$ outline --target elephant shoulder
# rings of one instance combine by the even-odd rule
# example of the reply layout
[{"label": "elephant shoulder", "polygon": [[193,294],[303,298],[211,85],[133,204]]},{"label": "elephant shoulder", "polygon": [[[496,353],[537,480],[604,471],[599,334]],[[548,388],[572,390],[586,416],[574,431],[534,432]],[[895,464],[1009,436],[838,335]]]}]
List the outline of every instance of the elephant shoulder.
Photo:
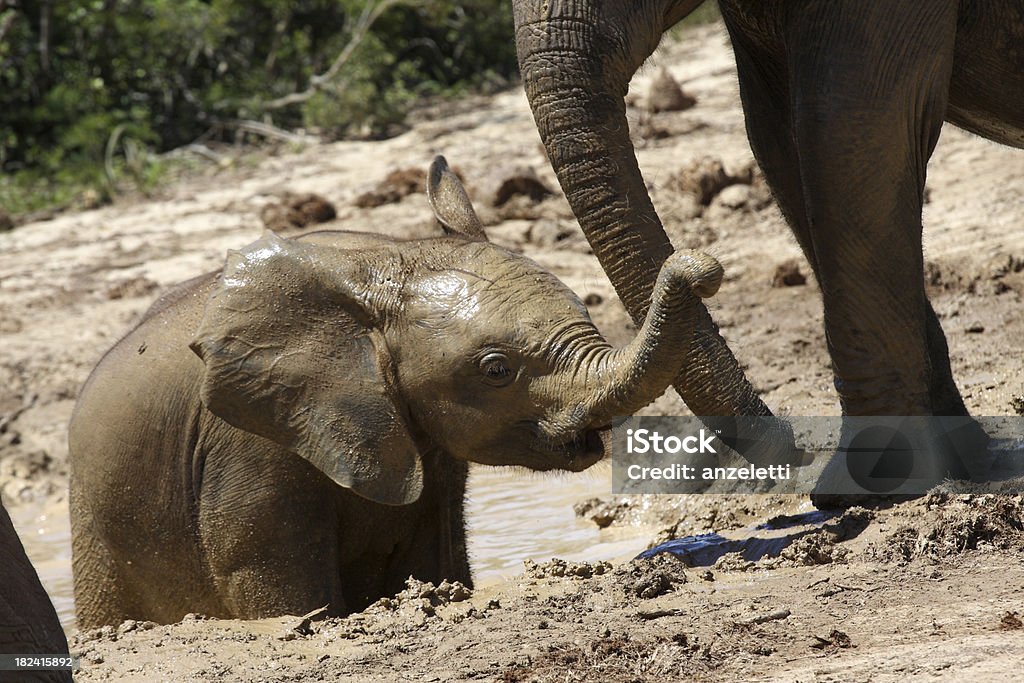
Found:
[{"label": "elephant shoulder", "polygon": [[359,249],[372,249],[397,244],[403,241],[379,234],[349,231],[326,230],[307,233],[294,238],[298,241],[307,242],[332,247],[338,249],[354,250]]},{"label": "elephant shoulder", "polygon": [[201,275],[173,285],[154,301],[142,316],[140,324],[181,302],[195,297],[204,298],[208,295],[210,289],[220,276],[222,271],[218,270]]},{"label": "elephant shoulder", "polygon": [[84,444],[121,434],[115,440],[124,441],[133,430],[145,431],[148,420],[163,420],[171,415],[190,412],[197,403],[202,364],[188,347],[218,274],[212,273],[179,285],[162,296],[152,305],[140,322],[104,354],[91,373],[81,391],[70,423],[69,444],[74,458],[76,451],[86,450]]}]

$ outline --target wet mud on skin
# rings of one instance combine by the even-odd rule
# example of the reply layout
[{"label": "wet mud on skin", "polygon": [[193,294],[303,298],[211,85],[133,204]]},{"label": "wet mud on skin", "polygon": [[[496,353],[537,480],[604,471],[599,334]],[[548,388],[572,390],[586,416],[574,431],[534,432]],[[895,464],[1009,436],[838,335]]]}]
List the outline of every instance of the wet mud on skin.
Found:
[{"label": "wet mud on skin", "polygon": [[[249,623],[191,618],[173,627],[132,622],[72,638],[72,650],[84,658],[78,681],[306,681],[321,680],[386,681],[943,680],[1002,681],[1024,661],[1024,548],[1021,497],[944,493],[879,511],[852,510],[823,520],[805,498],[772,496],[610,497],[610,471],[602,466],[580,475],[552,477],[510,470],[474,472],[468,502],[471,556],[481,587],[469,596],[454,586],[412,586],[403,594],[344,620],[288,617]],[[518,89],[421,114],[411,132],[389,141],[336,143],[268,156],[170,187],[162,197],[65,215],[0,234],[0,492],[66,624],[71,625],[66,516],[66,425],[81,384],[96,361],[170,285],[219,267],[226,251],[258,239],[266,219],[288,218],[277,228],[289,236],[311,228],[274,209],[284,193],[314,193],[332,203],[338,216],[325,226],[413,237],[437,234],[424,195],[402,178],[415,177],[441,152],[464,178],[492,240],[536,259],[580,295],[607,338],[621,345],[635,333],[557,189],[522,93]],[[806,264],[750,160],[730,52],[720,27],[697,30],[660,50],[631,86],[630,126],[652,197],[677,248],[706,248],[727,270],[724,284],[709,306],[724,335],[768,405],[785,415],[835,415],[838,411],[822,329],[820,297]],[[924,241],[928,290],[949,340],[954,375],[971,412],[986,415],[1024,413],[1024,306],[1024,155],[946,127],[929,168]],[[663,66],[697,102],[685,110],[652,112],[645,107],[646,87]],[[627,560],[655,544],[685,538],[680,556],[662,552],[647,560]],[[687,414],[673,392],[642,411],[647,414]]]}]

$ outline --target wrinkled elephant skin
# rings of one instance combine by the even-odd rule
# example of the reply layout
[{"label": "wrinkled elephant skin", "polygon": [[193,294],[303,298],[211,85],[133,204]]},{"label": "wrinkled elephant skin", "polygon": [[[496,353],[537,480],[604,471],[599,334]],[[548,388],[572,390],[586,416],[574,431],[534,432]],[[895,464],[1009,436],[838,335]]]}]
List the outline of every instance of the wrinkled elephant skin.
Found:
[{"label": "wrinkled elephant skin", "polygon": [[[944,120],[1004,144],[1024,146],[1024,6],[1018,1],[800,0],[763,2],[721,0],[721,10],[734,49],[749,139],[755,156],[821,287],[829,348],[844,415],[962,415],[967,413],[951,374],[945,337],[924,290],[921,216],[926,167]],[[630,78],[658,44],[663,32],[702,3],[698,0],[650,0],[632,3],[565,0],[515,0],[517,46],[525,87],[548,154],[577,217],[625,305],[636,318],[641,317],[658,267],[672,249],[651,203],[629,139],[623,99]],[[730,359],[709,317],[693,338],[704,345],[685,366],[675,387],[697,415],[763,414],[763,407],[746,395],[735,373],[708,378],[698,358]]]},{"label": "wrinkled elephant skin", "polygon": [[136,618],[170,623],[190,612],[241,618],[304,613],[327,604],[331,613],[346,614],[400,590],[409,575],[425,581],[457,580],[471,584],[462,514],[468,462],[523,466],[536,470],[583,470],[605,455],[602,435],[615,415],[632,413],[661,394],[680,370],[701,296],[713,295],[723,276],[717,261],[698,253],[677,254],[661,269],[649,313],[633,342],[615,350],[599,335],[578,297],[533,262],[487,242],[462,186],[440,158],[431,169],[427,195],[448,236],[402,241],[356,232],[321,232],[286,241],[271,233],[227,257],[224,270],[189,281],[164,296],[98,364],[80,396],[70,427],[71,511],[76,607],[82,629]]},{"label": "wrinkled elephant skin", "polygon": [[[925,292],[922,247],[922,210],[927,164],[945,120],[1004,144],[1024,147],[1024,4],[1016,0],[934,0],[783,0],[772,2],[721,0],[720,7],[735,52],[740,92],[751,149],[822,290],[826,335],[843,415],[967,415],[966,408],[952,376],[945,336]],[[630,141],[623,100],[631,77],[658,45],[662,33],[700,5],[702,0],[642,0],[625,4],[599,0],[514,0],[517,47],[525,88],[549,158],[577,218],[625,306],[636,320],[642,317],[659,263],[673,251],[649,196]],[[767,415],[769,410],[754,393],[707,312],[702,310],[689,355],[674,386],[696,415]],[[772,460],[791,451],[792,433],[746,435],[763,453],[743,453],[750,459]],[[972,457],[986,448],[987,437],[978,426],[967,450]],[[814,502],[825,507],[858,501],[818,495]]]}]

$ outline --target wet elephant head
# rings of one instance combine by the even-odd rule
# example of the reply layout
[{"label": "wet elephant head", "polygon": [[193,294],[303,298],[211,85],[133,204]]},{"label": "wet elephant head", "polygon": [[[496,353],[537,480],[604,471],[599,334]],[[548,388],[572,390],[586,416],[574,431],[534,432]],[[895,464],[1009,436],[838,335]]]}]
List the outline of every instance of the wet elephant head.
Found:
[{"label": "wet elephant head", "polygon": [[460,183],[439,158],[431,169],[428,194],[436,216],[450,234],[435,239],[400,242],[367,236],[349,248],[279,238],[271,233],[228,258],[219,288],[213,294],[191,347],[205,363],[201,394],[206,407],[231,425],[261,435],[298,453],[341,485],[379,503],[402,504],[416,500],[423,486],[421,451],[436,447],[459,459],[489,464],[519,465],[538,470],[583,470],[604,456],[611,417],[633,412],[658,397],[677,375],[687,355],[700,298],[715,293],[723,274],[718,262],[700,253],[678,253],[666,261],[654,286],[651,305],[633,343],[613,349],[598,332],[578,298],[555,277],[530,260],[489,243]]}]

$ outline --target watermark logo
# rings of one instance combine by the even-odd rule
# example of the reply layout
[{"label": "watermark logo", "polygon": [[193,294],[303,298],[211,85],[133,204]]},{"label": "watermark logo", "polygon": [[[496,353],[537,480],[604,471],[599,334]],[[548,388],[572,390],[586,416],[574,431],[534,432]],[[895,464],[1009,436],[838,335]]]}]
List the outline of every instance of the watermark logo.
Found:
[{"label": "watermark logo", "polygon": [[626,430],[627,454],[675,454],[682,453],[691,454],[706,453],[715,454],[719,452],[713,445],[714,435],[703,428],[699,428],[699,434],[681,437],[672,434],[665,436],[655,430],[630,428]]},{"label": "watermark logo", "polygon": [[1012,416],[998,417],[731,417],[647,416],[620,418],[613,425],[612,470],[615,493],[639,493],[758,492],[839,495],[921,495],[944,481],[970,481],[974,491],[987,484],[1000,492],[1024,491],[1024,417]]},{"label": "watermark logo", "polygon": [[870,425],[856,432],[842,450],[845,454],[845,462],[847,471],[855,483],[867,491],[873,493],[889,493],[904,485],[912,475],[916,458],[915,450],[907,435],[898,430],[886,425]]}]

